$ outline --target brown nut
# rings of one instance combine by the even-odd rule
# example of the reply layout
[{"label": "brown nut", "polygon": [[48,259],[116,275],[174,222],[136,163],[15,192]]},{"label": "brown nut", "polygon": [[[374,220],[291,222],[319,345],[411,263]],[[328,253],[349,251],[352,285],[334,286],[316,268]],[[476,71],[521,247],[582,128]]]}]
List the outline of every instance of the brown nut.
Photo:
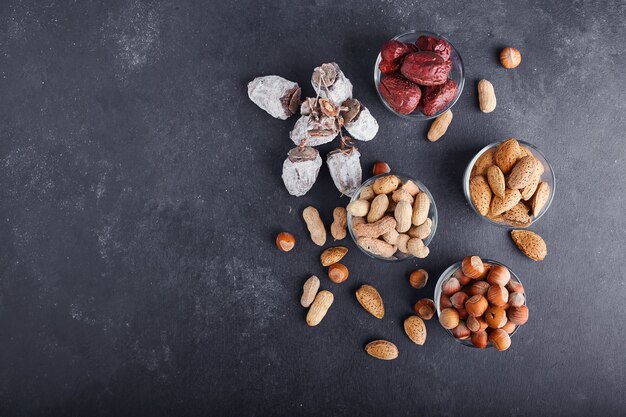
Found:
[{"label": "brown nut", "polygon": [[394,191],[399,187],[400,181],[398,177],[394,175],[387,175],[376,179],[372,185],[372,188],[375,194],[388,194]]},{"label": "brown nut", "polygon": [[341,260],[348,252],[348,248],[341,246],[336,246],[338,247],[333,247],[325,249],[320,256],[320,261],[322,266],[326,267],[335,264]]},{"label": "brown nut", "polygon": [[461,287],[461,286],[457,278],[453,277],[452,277],[442,283],[442,293],[449,296],[460,291]]},{"label": "brown nut", "polygon": [[487,278],[487,282],[492,285],[498,285],[505,286],[509,283],[510,277],[510,273],[509,269],[501,265],[494,265],[491,270]]},{"label": "brown nut", "polygon": [[518,281],[510,280],[508,284],[506,286],[510,293],[516,292],[524,294],[524,289],[523,285],[519,282]]},{"label": "brown nut", "polygon": [[450,301],[455,309],[459,310],[460,309],[464,309],[465,302],[467,301],[469,297],[468,296],[465,292],[459,291],[450,296]]},{"label": "brown nut", "polygon": [[444,294],[441,294],[440,299],[440,309],[451,308],[453,308],[452,304],[448,296]]},{"label": "brown nut", "polygon": [[279,250],[286,252],[288,252],[294,248],[296,241],[295,237],[293,234],[286,232],[282,232],[277,235],[276,240],[276,245]]},{"label": "brown nut", "polygon": [[474,346],[478,348],[482,349],[486,348],[488,341],[488,336],[486,332],[484,331],[480,331],[476,332],[471,333],[471,341]]},{"label": "brown nut", "polygon": [[484,271],[484,265],[482,259],[478,256],[469,256],[464,258],[462,262],[462,270],[463,274],[473,279],[480,278]]},{"label": "brown nut", "polygon": [[509,300],[509,294],[505,287],[501,285],[495,284],[490,287],[487,294],[487,298],[489,302],[493,305],[503,307]]},{"label": "brown nut", "polygon": [[489,336],[489,340],[494,347],[499,351],[504,351],[508,349],[511,345],[511,341],[510,337],[508,333],[502,329],[495,329]]},{"label": "brown nut", "polygon": [[522,325],[526,323],[528,319],[528,310],[527,306],[523,305],[519,307],[512,307],[507,310],[508,319],[512,322],[517,325]]},{"label": "brown nut", "polygon": [[333,222],[330,227],[331,231],[331,235],[333,236],[334,240],[341,240],[345,238],[347,233],[346,231],[347,225],[347,213],[345,207],[336,207],[333,211]]},{"label": "brown nut", "polygon": [[507,315],[505,310],[501,307],[494,306],[490,306],[485,312],[485,320],[489,327],[496,329],[503,327],[507,321]]},{"label": "brown nut", "polygon": [[410,275],[409,280],[411,286],[416,289],[420,289],[425,287],[427,283],[428,277],[428,272],[423,269],[413,271]]},{"label": "brown nut", "polygon": [[433,316],[435,312],[435,307],[433,299],[424,298],[417,301],[414,306],[414,309],[417,315],[424,320],[430,320]]},{"label": "brown nut", "polygon": [[469,284],[471,280],[471,278],[463,274],[461,269],[457,269],[453,274],[454,277],[456,277],[461,285],[464,286]]},{"label": "brown nut", "polygon": [[442,310],[441,311],[439,317],[439,321],[442,326],[446,329],[451,330],[458,326],[459,322],[459,313],[453,308],[447,308]]},{"label": "brown nut", "polygon": [[503,67],[507,69],[512,69],[517,67],[521,62],[521,55],[520,51],[515,48],[507,47],[508,48],[503,48],[500,54],[500,61]]},{"label": "brown nut", "polygon": [[473,283],[472,283],[470,287],[469,288],[469,295],[473,296],[478,295],[486,295],[490,286],[486,281],[477,281]]},{"label": "brown nut", "polygon": [[465,302],[465,308],[468,314],[475,317],[478,317],[483,315],[489,306],[489,304],[487,300],[484,296],[480,295],[474,295]]},{"label": "brown nut", "polygon": [[374,175],[378,175],[390,172],[390,168],[388,164],[384,162],[380,161],[374,163],[372,170],[372,174]]},{"label": "brown nut", "polygon": [[509,335],[513,333],[516,328],[516,326],[513,322],[509,321],[507,321],[505,325],[501,328],[506,331]]},{"label": "brown nut", "polygon": [[523,294],[521,293],[514,292],[509,295],[509,300],[508,302],[510,306],[515,308],[520,307],[525,304],[525,298]]},{"label": "brown nut", "polygon": [[483,79],[478,82],[478,90],[479,106],[481,111],[485,113],[489,113],[495,110],[497,101],[494,89],[492,83],[487,80]]},{"label": "brown nut", "polygon": [[329,266],[328,271],[328,276],[331,281],[335,283],[341,283],[345,281],[349,276],[349,272],[346,266],[340,263],[336,263]]},{"label": "brown nut", "polygon": [[467,327],[464,321],[460,321],[458,325],[458,326],[453,329],[452,330],[452,335],[456,338],[460,340],[465,340],[469,338],[471,333],[469,329]]},{"label": "brown nut", "polygon": [[481,317],[468,316],[466,322],[467,327],[471,330],[469,331],[475,332],[484,331],[488,326],[484,319]]}]

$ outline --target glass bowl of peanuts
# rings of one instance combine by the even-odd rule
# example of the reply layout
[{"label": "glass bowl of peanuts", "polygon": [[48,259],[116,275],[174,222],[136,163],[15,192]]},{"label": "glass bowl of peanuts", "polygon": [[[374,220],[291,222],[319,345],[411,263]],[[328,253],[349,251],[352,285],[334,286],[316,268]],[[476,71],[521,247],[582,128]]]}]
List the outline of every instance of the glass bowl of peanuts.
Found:
[{"label": "glass bowl of peanuts", "polygon": [[372,177],[363,183],[355,193],[347,207],[347,220],[349,233],[356,244],[364,253],[375,259],[390,261],[398,261],[413,258],[425,258],[429,253],[428,247],[436,232],[438,221],[437,209],[432,195],[424,184],[407,175],[386,173]]}]

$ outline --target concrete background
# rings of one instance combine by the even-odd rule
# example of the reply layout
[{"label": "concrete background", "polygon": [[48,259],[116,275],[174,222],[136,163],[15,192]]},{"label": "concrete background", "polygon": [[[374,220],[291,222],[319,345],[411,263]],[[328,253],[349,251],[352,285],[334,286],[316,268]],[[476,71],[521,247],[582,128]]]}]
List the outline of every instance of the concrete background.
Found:
[{"label": "concrete background", "polygon": [[[626,414],[625,227],[625,68],[626,5],[619,1],[600,2],[332,1],[65,1],[6,0],[0,3],[0,415],[260,415],[550,416],[621,415]],[[439,208],[440,224],[426,261],[389,264],[368,259],[347,239],[350,279],[341,285],[331,284],[317,260],[321,250],[309,241],[300,213],[308,204],[318,207],[329,225],[333,207],[344,204],[324,166],[314,189],[301,199],[287,195],[280,178],[282,162],[291,146],[288,133],[296,119],[274,120],[247,99],[246,84],[257,75],[277,74],[300,83],[308,96],[313,93],[308,82],[313,67],[328,61],[337,61],[354,84],[354,95],[367,105],[381,124],[377,139],[360,147],[364,172],[378,159],[427,183]],[[526,284],[531,316],[506,353],[472,350],[455,343],[435,321],[428,322],[428,341],[422,348],[412,345],[401,328],[416,299],[432,295],[436,278],[450,264],[471,253],[506,262]],[[466,204],[460,182],[465,165],[482,146],[512,136],[536,144],[555,166],[558,193],[549,212],[531,229],[543,235],[550,250],[545,262],[534,263],[517,251],[505,230],[485,223]],[[424,139],[429,124],[400,120],[379,103],[372,81],[373,62],[383,41],[409,29],[431,30],[449,37],[462,54],[467,70],[467,83],[446,136],[434,145]],[[319,327],[307,328],[299,301],[302,282],[313,273],[335,294],[335,304]],[[362,282],[374,284],[384,296],[387,315],[376,321],[359,307],[352,293]],[[365,343],[381,337],[397,343],[401,356],[394,362],[377,361],[363,353]],[[475,86],[482,77],[494,82],[499,108],[487,116],[478,110]],[[503,70],[497,60],[499,48],[511,45],[520,49],[524,60],[516,70]],[[300,239],[295,251],[278,253],[272,241],[279,230],[291,231]],[[407,275],[418,266],[432,275],[427,288],[417,292],[407,284]],[[324,156],[337,144],[320,147]]]}]

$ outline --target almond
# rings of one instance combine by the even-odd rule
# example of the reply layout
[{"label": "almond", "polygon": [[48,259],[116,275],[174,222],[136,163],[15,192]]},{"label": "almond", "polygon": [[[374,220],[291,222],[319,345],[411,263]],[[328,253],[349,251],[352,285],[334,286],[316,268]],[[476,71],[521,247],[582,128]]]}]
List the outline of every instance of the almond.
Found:
[{"label": "almond", "polygon": [[426,339],[427,334],[426,327],[424,321],[420,317],[416,316],[411,316],[406,318],[404,322],[404,328],[405,332],[411,341],[418,345],[423,345]]},{"label": "almond", "polygon": [[397,232],[403,233],[408,231],[411,227],[412,213],[413,213],[411,205],[409,202],[403,200],[398,202],[393,213],[397,223],[396,228]]},{"label": "almond", "polygon": [[511,235],[512,239],[520,250],[528,257],[536,261],[540,261],[544,259],[547,254],[547,247],[545,241],[536,233],[526,230],[512,230]]},{"label": "almond", "polygon": [[480,110],[485,113],[489,113],[496,109],[496,98],[494,89],[492,83],[487,80],[483,79],[478,82],[478,94]]},{"label": "almond", "polygon": [[505,175],[508,175],[511,171],[520,157],[520,147],[518,141],[514,138],[509,138],[500,144],[497,148],[495,154],[495,161],[496,165],[500,168]]},{"label": "almond", "polygon": [[413,203],[412,224],[418,226],[425,222],[428,216],[429,211],[430,207],[430,200],[427,194],[421,192],[416,195],[414,205]]},{"label": "almond", "polygon": [[484,176],[479,175],[472,178],[469,183],[469,187],[470,197],[475,208],[481,215],[485,216],[489,213],[490,205],[492,198],[492,193],[488,183]]},{"label": "almond", "polygon": [[498,166],[494,165],[488,168],[487,175],[487,179],[490,187],[494,194],[500,198],[504,197],[505,189],[506,188],[504,175]]},{"label": "almond", "polygon": [[526,201],[530,200],[535,193],[539,184],[541,179],[539,178],[541,177],[539,173],[536,173],[530,183],[525,187],[521,190],[522,200]]},{"label": "almond", "polygon": [[318,292],[312,304],[311,305],[306,317],[306,321],[309,326],[315,326],[319,324],[325,316],[329,308],[332,304],[334,300],[334,297],[332,293],[326,290],[321,290],[323,291]]},{"label": "almond", "polygon": [[384,316],[384,306],[382,298],[377,290],[372,286],[365,284],[356,290],[356,297],[358,301],[364,309],[378,319],[382,319]]},{"label": "almond", "polygon": [[326,267],[338,262],[348,253],[348,248],[341,246],[336,246],[338,247],[333,247],[325,249],[321,254],[320,259],[322,266]]},{"label": "almond", "polygon": [[530,184],[539,171],[540,162],[533,156],[525,156],[516,163],[509,176],[506,184],[512,189],[521,189]]},{"label": "almond", "polygon": [[453,118],[452,110],[449,110],[437,117],[433,122],[428,132],[427,137],[428,141],[434,142],[441,138],[446,132]]},{"label": "almond", "polygon": [[391,342],[384,340],[376,340],[369,343],[365,346],[365,351],[371,356],[378,359],[385,360],[392,360],[398,358],[398,350],[396,346]]},{"label": "almond", "polygon": [[502,214],[503,219],[509,224],[516,227],[526,227],[531,226],[532,220],[529,214],[529,211],[527,206],[521,202],[519,202],[512,208],[506,211]]},{"label": "almond", "polygon": [[497,216],[514,207],[521,199],[521,195],[519,190],[514,190],[506,189],[504,199],[496,196],[492,199],[490,209],[490,215],[493,217]]},{"label": "almond", "polygon": [[432,228],[432,220],[428,217],[425,222],[418,226],[414,226],[410,228],[407,234],[411,237],[421,239],[426,239],[431,234]]},{"label": "almond", "polygon": [[495,156],[496,148],[490,148],[483,153],[476,161],[472,170],[471,177],[478,175],[486,175],[489,167],[495,164]]},{"label": "almond", "polygon": [[532,213],[534,217],[538,216],[548,200],[550,195],[550,188],[549,184],[545,182],[541,182],[537,188],[536,192],[531,200],[532,209]]}]

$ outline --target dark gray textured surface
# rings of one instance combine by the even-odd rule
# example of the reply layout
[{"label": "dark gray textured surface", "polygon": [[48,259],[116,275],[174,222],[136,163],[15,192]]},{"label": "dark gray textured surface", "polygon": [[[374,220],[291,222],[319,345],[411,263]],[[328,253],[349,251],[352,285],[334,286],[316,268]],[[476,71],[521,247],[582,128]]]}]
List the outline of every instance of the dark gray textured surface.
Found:
[{"label": "dark gray textured surface", "polygon": [[[0,3],[0,389],[0,415],[345,415],[596,415],[613,416],[626,414],[625,282],[624,277],[626,94],[624,88],[626,9],[623,2],[447,2],[373,1],[351,2],[83,1],[79,2],[7,0]],[[441,222],[427,261],[392,264],[376,262],[353,249],[345,260],[352,274],[344,285],[330,284],[317,260],[320,250],[308,240],[299,212],[307,205],[316,205],[329,223],[333,207],[346,202],[335,190],[325,167],[311,193],[299,199],[287,195],[279,178],[283,159],[292,144],[287,135],[295,120],[275,121],[247,100],[245,84],[257,75],[278,74],[298,82],[311,94],[307,80],[314,65],[336,60],[354,83],[354,92],[381,122],[377,139],[360,147],[365,171],[378,158],[424,181],[435,195]],[[426,346],[414,347],[403,333],[402,322],[417,298],[432,295],[435,278],[450,264],[470,253],[506,262],[525,281],[532,316],[506,353],[472,351],[457,344],[433,321],[429,322]],[[483,145],[510,136],[532,142],[545,152],[556,170],[558,189],[552,208],[533,229],[545,237],[550,253],[543,263],[533,263],[516,251],[506,232],[482,221],[467,206],[459,183],[467,161]],[[372,64],[383,41],[411,28],[438,31],[453,40],[467,64],[467,84],[447,135],[434,145],[424,140],[427,126],[394,118],[379,102],[372,83]],[[336,295],[330,313],[318,328],[307,328],[299,301],[302,281],[313,273]],[[365,281],[378,287],[386,301],[387,315],[381,322],[369,317],[356,303],[352,291]],[[387,338],[399,345],[400,358],[388,364],[364,355],[362,346],[372,338]],[[475,85],[481,77],[493,81],[499,107],[489,116],[478,112]],[[497,64],[498,49],[506,44],[520,48],[524,61],[517,70],[506,71]],[[300,238],[296,250],[280,254],[272,244],[278,230],[290,230]],[[429,288],[418,292],[409,287],[406,276],[417,264],[431,273]]]}]

